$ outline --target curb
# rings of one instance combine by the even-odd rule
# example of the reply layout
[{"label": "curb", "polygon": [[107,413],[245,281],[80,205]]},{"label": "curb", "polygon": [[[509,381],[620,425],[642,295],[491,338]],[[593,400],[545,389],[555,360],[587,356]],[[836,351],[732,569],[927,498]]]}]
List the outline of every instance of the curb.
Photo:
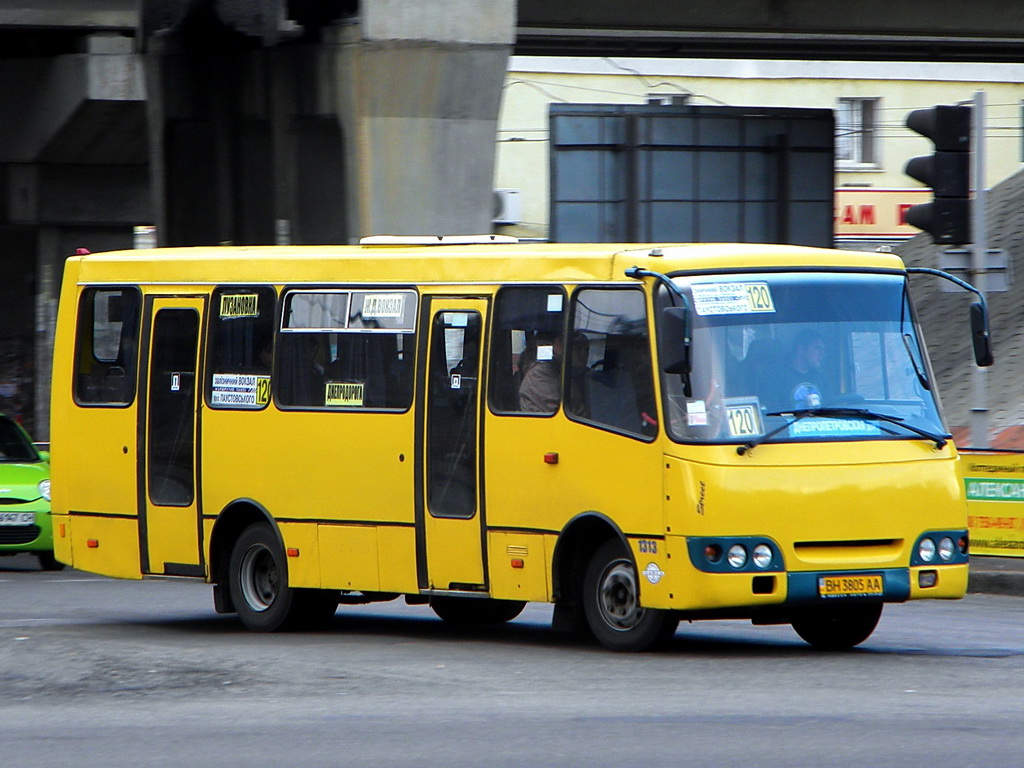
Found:
[{"label": "curb", "polygon": [[970,564],[968,585],[967,592],[972,593],[982,593],[1003,595],[1020,596],[1024,597],[1024,558],[982,557],[973,557]]},{"label": "curb", "polygon": [[968,593],[980,593],[1019,596],[1024,597],[1024,574],[1008,572],[987,571],[977,573],[973,572],[969,573]]}]

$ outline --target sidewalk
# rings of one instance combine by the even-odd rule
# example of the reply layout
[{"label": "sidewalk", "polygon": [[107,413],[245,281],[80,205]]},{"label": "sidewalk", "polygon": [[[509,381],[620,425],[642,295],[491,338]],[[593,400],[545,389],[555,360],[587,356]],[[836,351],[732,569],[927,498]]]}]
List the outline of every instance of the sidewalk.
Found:
[{"label": "sidewalk", "polygon": [[1024,558],[1016,557],[972,556],[970,562],[968,592],[1021,596],[1024,597]]}]

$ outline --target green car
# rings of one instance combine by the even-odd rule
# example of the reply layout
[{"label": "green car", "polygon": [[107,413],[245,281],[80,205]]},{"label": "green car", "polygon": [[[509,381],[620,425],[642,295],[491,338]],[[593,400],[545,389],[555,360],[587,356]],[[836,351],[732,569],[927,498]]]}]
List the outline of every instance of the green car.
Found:
[{"label": "green car", "polygon": [[60,570],[65,566],[55,558],[53,552],[53,535],[50,505],[50,470],[47,453],[38,451],[24,430],[10,418],[0,414],[0,555],[33,553],[44,570]]}]

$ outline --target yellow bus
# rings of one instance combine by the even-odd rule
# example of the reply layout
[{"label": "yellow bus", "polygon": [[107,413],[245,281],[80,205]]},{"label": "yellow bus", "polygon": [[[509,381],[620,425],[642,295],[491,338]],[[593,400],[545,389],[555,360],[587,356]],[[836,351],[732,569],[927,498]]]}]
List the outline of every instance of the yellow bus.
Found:
[{"label": "yellow bus", "polygon": [[[215,608],[259,632],[323,624],[341,605],[398,599],[431,606],[443,620],[462,625],[508,622],[530,601],[554,603],[554,627],[585,634],[614,650],[645,650],[672,635],[680,620],[742,618],[758,623],[788,623],[813,647],[832,649],[857,645],[873,632],[885,603],[963,596],[967,584],[968,548],[964,493],[908,289],[908,270],[896,256],[772,245],[521,244],[494,238],[377,238],[355,246],[155,249],[73,256],[66,262],[55,338],[52,409],[52,493],[56,556],[76,568],[120,578],[193,577],[212,582]],[[973,327],[982,364],[986,331],[982,306]]]}]

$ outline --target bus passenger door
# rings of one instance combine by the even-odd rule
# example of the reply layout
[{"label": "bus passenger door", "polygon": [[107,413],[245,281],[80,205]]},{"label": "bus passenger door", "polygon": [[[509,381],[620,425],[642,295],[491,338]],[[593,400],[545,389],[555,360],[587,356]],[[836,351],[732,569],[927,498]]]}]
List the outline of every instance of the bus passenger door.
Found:
[{"label": "bus passenger door", "polygon": [[143,398],[140,404],[140,435],[139,456],[145,458],[139,465],[141,556],[144,573],[190,576],[202,576],[201,539],[201,512],[198,501],[197,474],[198,397],[200,389],[198,348],[205,298],[157,298],[147,300],[144,330],[148,353],[144,358],[146,368],[141,377]]},{"label": "bus passenger door", "polygon": [[421,327],[428,329],[420,386],[419,430],[417,474],[417,566],[420,589],[485,591],[483,532],[483,514],[479,484],[481,462],[479,432],[480,398],[483,391],[480,378],[484,321],[488,304],[485,300],[424,297]]}]

